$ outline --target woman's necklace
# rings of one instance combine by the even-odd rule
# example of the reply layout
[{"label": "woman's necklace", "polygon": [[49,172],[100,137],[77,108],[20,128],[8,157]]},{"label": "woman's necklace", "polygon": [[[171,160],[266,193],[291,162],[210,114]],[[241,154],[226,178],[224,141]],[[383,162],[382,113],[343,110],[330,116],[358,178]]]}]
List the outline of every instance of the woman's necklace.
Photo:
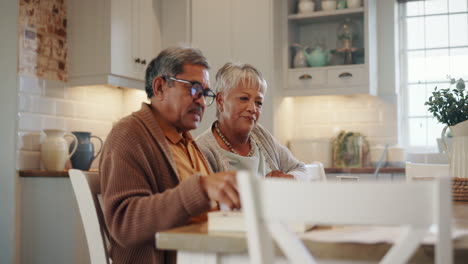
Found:
[{"label": "woman's necklace", "polygon": [[[217,133],[221,139],[229,149],[232,153],[236,154],[241,156],[232,146],[226,138],[221,132],[218,126],[218,123],[220,122],[216,122],[215,125],[215,129]],[[249,142],[250,150],[248,154],[247,153],[247,157],[252,157],[254,153],[254,150],[252,142],[252,137],[249,136]]]}]

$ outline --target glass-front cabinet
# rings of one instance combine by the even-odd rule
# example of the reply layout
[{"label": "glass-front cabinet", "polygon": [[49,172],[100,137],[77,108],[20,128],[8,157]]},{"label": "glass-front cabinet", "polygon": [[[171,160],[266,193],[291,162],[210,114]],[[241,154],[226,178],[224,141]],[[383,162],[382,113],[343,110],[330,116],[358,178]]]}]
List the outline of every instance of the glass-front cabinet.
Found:
[{"label": "glass-front cabinet", "polygon": [[287,22],[284,27],[283,35],[287,40],[287,48],[283,49],[284,53],[284,66],[286,70],[284,96],[345,94],[376,94],[377,76],[376,17],[376,0],[288,0],[283,7],[283,17]]}]

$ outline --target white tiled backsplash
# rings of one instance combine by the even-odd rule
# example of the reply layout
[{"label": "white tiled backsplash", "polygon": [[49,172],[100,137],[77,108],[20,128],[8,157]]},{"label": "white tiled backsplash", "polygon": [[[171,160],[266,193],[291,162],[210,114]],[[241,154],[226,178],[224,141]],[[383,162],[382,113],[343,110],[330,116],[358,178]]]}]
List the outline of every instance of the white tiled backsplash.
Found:
[{"label": "white tiled backsplash", "polygon": [[[40,132],[44,129],[62,129],[68,132],[75,131],[88,131],[104,140],[111,129],[114,122],[140,108],[141,102],[147,101],[145,92],[140,90],[121,88],[105,85],[70,87],[63,83],[24,76],[20,76],[19,82],[18,142],[17,147],[18,169],[40,169],[40,143],[46,136]],[[97,168],[98,158],[92,163],[92,168]],[[99,143],[96,143],[94,149],[99,149]]]},{"label": "white tiled backsplash", "polygon": [[378,97],[367,95],[354,95],[352,96],[324,96],[302,97],[288,98],[294,100],[287,105],[293,109],[288,109],[291,114],[293,120],[289,121],[292,126],[292,130],[288,134],[290,138],[295,139],[325,138],[329,138],[337,135],[340,130],[360,132],[367,136],[370,145],[382,144],[383,145],[388,144],[392,145],[397,143],[397,113],[396,104],[387,102]]}]

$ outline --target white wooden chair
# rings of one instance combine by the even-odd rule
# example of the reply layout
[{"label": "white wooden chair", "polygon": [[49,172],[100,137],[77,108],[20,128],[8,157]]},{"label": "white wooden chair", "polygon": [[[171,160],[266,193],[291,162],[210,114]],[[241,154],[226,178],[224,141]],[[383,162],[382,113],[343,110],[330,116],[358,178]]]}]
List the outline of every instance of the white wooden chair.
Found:
[{"label": "white wooden chair", "polygon": [[108,236],[100,203],[98,197],[100,193],[100,182],[98,172],[86,172],[75,169],[69,170],[69,174],[77,202],[83,224],[89,251],[91,263],[96,264],[113,263],[109,258],[107,248],[107,240]]},{"label": "white wooden chair", "polygon": [[450,190],[450,182],[448,178],[440,178],[436,181],[408,182],[385,182],[345,183],[299,182],[276,179],[259,179],[250,176],[247,172],[242,171],[237,173],[237,178],[246,225],[249,251],[251,263],[273,263],[274,254],[273,245],[273,239],[291,263],[316,263],[314,258],[295,234],[289,231],[284,223],[301,221],[308,223],[335,225],[366,225],[407,226],[406,232],[397,241],[380,262],[384,264],[406,263],[418,247],[421,241],[428,231],[431,225],[438,224],[436,251],[436,264],[451,264],[453,258],[451,234],[451,219],[452,209]]},{"label": "white wooden chair", "polygon": [[417,179],[431,178],[446,177],[450,177],[450,169],[449,164],[436,164],[418,163],[406,162],[405,168],[405,172],[406,178],[409,181]]},{"label": "white wooden chair", "polygon": [[310,178],[310,180],[317,181],[327,181],[327,180],[323,164],[321,162],[315,161],[305,165],[306,170],[307,174]]}]

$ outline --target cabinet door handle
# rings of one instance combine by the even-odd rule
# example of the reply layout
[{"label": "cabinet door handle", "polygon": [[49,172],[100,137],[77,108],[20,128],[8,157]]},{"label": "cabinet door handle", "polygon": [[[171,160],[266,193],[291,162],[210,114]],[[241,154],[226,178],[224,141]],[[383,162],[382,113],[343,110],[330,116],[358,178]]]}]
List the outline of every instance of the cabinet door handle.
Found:
[{"label": "cabinet door handle", "polygon": [[304,74],[300,76],[299,77],[300,80],[305,80],[312,79],[312,76],[308,74]]},{"label": "cabinet door handle", "polygon": [[338,75],[340,76],[337,77],[342,78],[346,77],[350,77],[354,76],[350,73],[348,72],[344,72]]},{"label": "cabinet door handle", "polygon": [[136,62],[134,63],[140,63],[140,58],[136,58],[134,61]]},{"label": "cabinet door handle", "polygon": [[146,65],[146,60],[143,59],[141,62],[141,64]]}]

